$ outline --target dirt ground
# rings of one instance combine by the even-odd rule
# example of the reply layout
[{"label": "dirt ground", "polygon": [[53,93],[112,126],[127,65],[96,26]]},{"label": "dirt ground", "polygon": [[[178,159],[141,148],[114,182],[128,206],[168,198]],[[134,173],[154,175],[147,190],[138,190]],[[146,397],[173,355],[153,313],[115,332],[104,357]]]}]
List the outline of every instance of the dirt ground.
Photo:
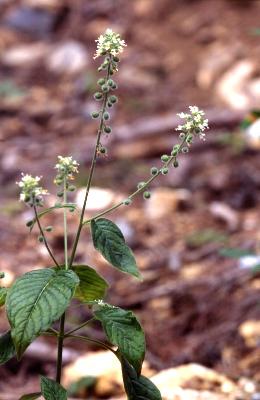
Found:
[{"label": "dirt ground", "polygon": [[[94,2],[79,0],[31,0],[0,2],[0,181],[2,188],[0,192],[0,271],[7,271],[6,284],[11,283],[15,277],[31,269],[51,265],[48,256],[41,245],[37,245],[37,232],[29,234],[25,224],[32,212],[18,202],[16,182],[22,171],[44,176],[44,181],[53,192],[53,168],[58,154],[70,154],[80,162],[81,170],[77,184],[84,185],[95,138],[96,124],[89,115],[95,106],[92,96],[98,76],[93,55],[95,48],[94,40],[109,26],[120,32],[128,45],[117,73],[119,104],[112,116],[115,135],[103,140],[108,149],[108,158],[100,158],[94,180],[95,187],[104,189],[103,200],[109,204],[133,191],[137,182],[147,177],[151,166],[160,166],[160,158],[178,139],[174,132],[176,124],[175,113],[195,104],[207,111],[211,128],[206,143],[197,143],[189,154],[182,156],[179,168],[153,184],[151,201],[137,200],[110,216],[119,224],[136,256],[145,281],[137,283],[108,266],[92,247],[87,229],[80,243],[77,261],[95,266],[111,284],[107,299],[110,303],[131,309],[140,317],[147,335],[147,363],[156,371],[191,363],[197,363],[221,373],[236,384],[243,379],[253,385],[255,392],[260,391],[259,306],[260,272],[254,272],[237,259],[225,257],[219,253],[223,248],[236,247],[257,255],[259,250],[260,178],[259,146],[246,143],[246,132],[239,128],[241,120],[259,104],[260,1],[248,0],[98,0]],[[7,393],[22,393],[25,387],[37,391],[37,374],[42,373],[54,374],[55,360],[38,354],[36,349],[19,364],[14,359],[0,369],[0,398],[12,400]],[[53,219],[46,217],[46,225],[55,225],[49,241],[61,259],[63,250],[61,216],[59,212]],[[83,321],[89,314],[85,308],[74,305],[68,317],[68,324]],[[69,240],[71,244],[76,227],[76,217],[71,215]],[[99,325],[94,323],[89,332],[103,338]],[[7,323],[1,310],[0,331],[5,331]],[[71,350],[85,351],[85,347],[70,343]],[[49,351],[53,353],[54,343],[46,339]],[[55,196],[48,196],[48,203],[55,202]],[[93,206],[87,210],[87,215],[93,215]],[[93,192],[93,205],[98,200]],[[171,129],[167,121],[174,121]],[[195,389],[203,385],[195,382]]]}]

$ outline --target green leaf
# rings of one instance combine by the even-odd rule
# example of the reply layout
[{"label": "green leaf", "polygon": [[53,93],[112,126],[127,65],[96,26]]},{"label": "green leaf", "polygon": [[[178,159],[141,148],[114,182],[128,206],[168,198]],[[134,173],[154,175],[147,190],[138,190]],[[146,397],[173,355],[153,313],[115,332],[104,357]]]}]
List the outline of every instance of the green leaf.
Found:
[{"label": "green leaf", "polygon": [[254,254],[252,254],[252,251],[242,249],[238,248],[224,248],[219,251],[219,254],[224,257],[233,258],[237,259],[241,257],[249,255],[253,255],[254,257]]},{"label": "green leaf", "polygon": [[41,376],[41,391],[43,396],[45,400],[67,400],[67,392],[59,383],[55,382],[55,381],[43,376]]},{"label": "green leaf", "polygon": [[5,303],[8,290],[8,289],[4,287],[0,287],[0,307],[4,305]]},{"label": "green leaf", "polygon": [[125,358],[119,355],[119,357],[121,364],[123,377],[124,385],[128,400],[162,400],[160,392],[156,386],[147,378],[143,376],[138,376],[134,368],[128,362]]},{"label": "green leaf", "polygon": [[41,394],[39,391],[38,393],[34,393],[23,395],[22,398],[21,396],[19,400],[34,400],[38,399],[41,395]]},{"label": "green leaf", "polygon": [[11,336],[11,332],[9,331],[0,337],[0,365],[5,363],[11,359],[15,354],[15,347]]},{"label": "green leaf", "polygon": [[141,276],[138,270],[134,256],[130,248],[126,245],[124,237],[122,233],[118,227],[112,222],[104,218],[99,219],[91,221],[91,229],[93,242],[94,246],[103,256],[106,260],[121,271],[132,275],[140,279]]},{"label": "green leaf", "polygon": [[18,359],[20,359],[22,355],[30,343],[42,332],[47,330],[64,312],[68,306],[72,297],[73,297],[76,286],[79,282],[77,275],[71,270],[42,269],[29,272],[17,279],[8,292],[6,300],[6,306],[7,314],[11,327],[12,336],[15,346]]},{"label": "green leaf", "polygon": [[102,299],[105,295],[108,284],[94,269],[88,266],[84,265],[76,265],[71,268],[77,275],[79,279],[79,284],[77,288],[75,293],[75,297],[84,302],[88,302],[100,299]]},{"label": "green leaf", "polygon": [[101,321],[104,330],[110,342],[117,346],[123,356],[127,359],[129,363],[133,365],[138,375],[140,374],[145,354],[145,340],[144,333],[140,324],[136,317],[131,311],[127,311],[120,308],[111,306],[105,303],[103,305],[99,305],[97,310],[94,313],[97,319]]}]

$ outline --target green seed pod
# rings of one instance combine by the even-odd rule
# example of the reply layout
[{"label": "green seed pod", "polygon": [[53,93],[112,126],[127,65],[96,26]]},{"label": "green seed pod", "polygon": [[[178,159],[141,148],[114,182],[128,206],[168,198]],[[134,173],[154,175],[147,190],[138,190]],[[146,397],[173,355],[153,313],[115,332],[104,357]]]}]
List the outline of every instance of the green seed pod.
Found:
[{"label": "green seed pod", "polygon": [[176,168],[180,165],[179,164],[178,160],[174,160],[173,164],[174,168]]},{"label": "green seed pod", "polygon": [[151,195],[152,194],[148,191],[145,191],[143,194],[143,198],[146,199],[150,199]]},{"label": "green seed pod", "polygon": [[169,156],[167,155],[162,155],[161,157],[161,161],[164,162],[170,161],[169,160]]},{"label": "green seed pod", "polygon": [[195,128],[195,133],[198,134],[201,132],[201,129],[197,128]]},{"label": "green seed pod", "polygon": [[3,279],[5,277],[5,273],[1,271],[0,274],[0,279]]},{"label": "green seed pod", "polygon": [[113,79],[109,79],[107,82],[107,83],[111,88],[114,84],[114,83]]},{"label": "green seed pod", "polygon": [[189,134],[186,139],[186,143],[191,144],[193,140],[193,135],[191,134]]},{"label": "green seed pod", "polygon": [[185,137],[187,135],[183,132],[182,131],[179,135],[179,137],[182,141]]},{"label": "green seed pod", "polygon": [[182,153],[188,153],[189,152],[189,148],[187,147],[183,147],[182,149]]},{"label": "green seed pod", "polygon": [[161,173],[162,171],[163,176],[164,175],[168,174],[169,170],[167,167],[163,167],[165,168],[162,168]]},{"label": "green seed pod", "polygon": [[43,236],[39,236],[38,239],[39,242],[42,243],[44,242],[44,237]]},{"label": "green seed pod", "polygon": [[118,86],[114,81],[114,84],[110,87],[114,90],[115,90],[119,87]]},{"label": "green seed pod", "polygon": [[137,184],[137,188],[140,189],[145,186],[146,182],[142,181],[143,182],[140,182]]},{"label": "green seed pod", "polygon": [[50,232],[54,229],[53,228],[52,226],[47,226],[45,229],[45,231]]},{"label": "green seed pod", "polygon": [[35,221],[31,220],[27,222],[26,225],[27,227],[31,227],[34,223],[34,222]]},{"label": "green seed pod", "polygon": [[26,204],[27,203],[31,200],[31,197],[27,195],[27,197],[26,195],[24,200]]},{"label": "green seed pod", "polygon": [[101,68],[102,70],[106,70],[108,65],[108,64],[104,62],[101,66]]},{"label": "green seed pod", "polygon": [[105,84],[105,86],[104,84],[101,88],[104,94],[105,93],[109,92],[109,86]]},{"label": "green seed pod", "polygon": [[63,197],[64,193],[65,192],[61,191],[57,193],[58,198],[59,197]]},{"label": "green seed pod", "polygon": [[180,149],[180,145],[175,145],[173,148],[172,152],[171,153],[172,156],[176,156],[178,153]]},{"label": "green seed pod", "polygon": [[123,204],[128,206],[129,205],[133,202],[132,201],[130,198],[128,198],[124,200]]},{"label": "green seed pod", "polygon": [[100,86],[104,85],[106,81],[105,78],[100,78],[97,82],[98,85]]},{"label": "green seed pod", "polygon": [[92,112],[91,115],[93,119],[95,119],[99,117],[99,112]]},{"label": "green seed pod", "polygon": [[101,154],[106,154],[107,152],[107,151],[106,147],[102,146],[102,148],[101,146],[99,150]]},{"label": "green seed pod", "polygon": [[103,96],[103,94],[99,92],[96,92],[94,95],[95,100],[99,100],[97,101],[102,100]]},{"label": "green seed pod", "polygon": [[102,71],[102,67],[100,67],[102,66],[98,67],[98,72],[101,72]]},{"label": "green seed pod", "polygon": [[110,114],[106,111],[105,113],[104,111],[103,118],[105,120],[109,120],[110,118]]},{"label": "green seed pod", "polygon": [[109,101],[114,104],[118,101],[118,100],[117,96],[113,95],[109,97]]},{"label": "green seed pod", "polygon": [[111,133],[112,131],[111,127],[109,126],[105,126],[104,128],[104,132],[107,134]]},{"label": "green seed pod", "polygon": [[73,192],[76,190],[76,186],[72,185],[69,185],[68,187],[68,191]]},{"label": "green seed pod", "polygon": [[113,61],[117,63],[120,61],[118,57],[117,56],[113,56]]},{"label": "green seed pod", "polygon": [[151,175],[156,175],[158,172],[158,168],[156,167],[152,167],[150,171],[151,173]]},{"label": "green seed pod", "polygon": [[110,109],[111,108],[113,107],[113,104],[109,101],[108,100],[107,105]]}]

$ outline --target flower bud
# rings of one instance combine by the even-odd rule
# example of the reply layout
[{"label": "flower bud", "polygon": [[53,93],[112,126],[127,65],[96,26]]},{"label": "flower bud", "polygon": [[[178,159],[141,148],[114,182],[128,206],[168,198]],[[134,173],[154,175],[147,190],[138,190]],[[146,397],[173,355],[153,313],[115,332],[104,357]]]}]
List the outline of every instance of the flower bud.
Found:
[{"label": "flower bud", "polygon": [[177,156],[178,153],[180,149],[180,145],[175,145],[172,150],[171,155],[173,156]]},{"label": "flower bud", "polygon": [[50,232],[54,229],[53,228],[52,226],[47,226],[45,229],[45,231]]},{"label": "flower bud", "polygon": [[104,93],[110,92],[109,91],[109,86],[105,84],[101,87],[101,88],[103,92]]},{"label": "flower bud", "polygon": [[93,119],[95,119],[99,117],[99,112],[92,112],[91,115]]},{"label": "flower bud", "polygon": [[104,128],[104,132],[108,134],[112,132],[112,130],[110,126],[105,126]]},{"label": "flower bud", "polygon": [[114,84],[114,83],[113,79],[109,79],[107,82],[107,83],[111,88]]},{"label": "flower bud", "polygon": [[158,168],[156,167],[152,167],[150,171],[151,171],[151,175],[156,175],[158,172]]},{"label": "flower bud", "polygon": [[69,185],[68,187],[68,191],[73,192],[76,190],[76,186],[72,185]]},{"label": "flower bud", "polygon": [[38,239],[39,242],[42,243],[44,242],[44,237],[43,236],[39,236]]},{"label": "flower bud", "polygon": [[110,116],[108,112],[106,112],[108,111],[104,112],[103,117],[104,120],[109,120],[110,118]]},{"label": "flower bud", "polygon": [[137,184],[137,188],[140,189],[145,186],[146,182],[142,181],[143,182],[140,182]]},{"label": "flower bud", "polygon": [[99,86],[100,86],[104,85],[106,81],[105,78],[100,78],[97,82]]},{"label": "flower bud", "polygon": [[174,168],[176,168],[180,165],[179,164],[178,160],[174,160],[173,164]]},{"label": "flower bud", "polygon": [[34,223],[34,222],[35,221],[31,220],[27,222],[26,225],[27,227],[31,227]]},{"label": "flower bud", "polygon": [[182,149],[182,153],[188,153],[189,151],[188,147],[183,147]]},{"label": "flower bud", "polygon": [[114,55],[113,60],[114,62],[118,63],[119,61],[119,57],[115,56]]},{"label": "flower bud", "polygon": [[94,95],[95,100],[99,101],[102,100],[103,96],[101,92],[96,92]]},{"label": "flower bud", "polygon": [[109,101],[113,104],[115,104],[118,100],[117,96],[113,95],[109,97]]},{"label": "flower bud", "polygon": [[164,162],[170,161],[169,160],[169,156],[167,155],[162,155],[161,157],[161,161]]},{"label": "flower bud", "polygon": [[114,81],[114,84],[110,87],[114,90],[115,90],[119,87],[118,86]]},{"label": "flower bud", "polygon": [[65,192],[61,191],[57,193],[58,198],[59,197],[63,197],[64,193]]},{"label": "flower bud", "polygon": [[106,147],[102,146],[101,146],[99,150],[101,154],[106,154],[107,152],[107,151]]},{"label": "flower bud", "polygon": [[132,201],[130,198],[128,198],[124,200],[123,204],[128,206],[129,205],[133,202]]},{"label": "flower bud", "polygon": [[143,198],[146,199],[150,199],[151,195],[152,194],[148,191],[145,191],[143,194]]},{"label": "flower bud", "polygon": [[169,170],[167,167],[163,167],[165,168],[162,168],[161,173],[162,171],[163,176],[164,175],[168,174]]}]

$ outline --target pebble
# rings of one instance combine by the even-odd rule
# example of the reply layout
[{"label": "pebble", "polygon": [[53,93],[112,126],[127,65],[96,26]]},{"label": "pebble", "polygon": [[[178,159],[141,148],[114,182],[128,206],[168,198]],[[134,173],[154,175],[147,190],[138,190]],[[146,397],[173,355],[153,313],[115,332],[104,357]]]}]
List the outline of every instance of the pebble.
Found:
[{"label": "pebble", "polygon": [[78,73],[85,69],[88,64],[89,58],[88,53],[84,45],[74,40],[70,40],[56,45],[54,47],[46,61],[46,65],[49,70],[54,73],[61,74],[59,73],[72,74]]}]

